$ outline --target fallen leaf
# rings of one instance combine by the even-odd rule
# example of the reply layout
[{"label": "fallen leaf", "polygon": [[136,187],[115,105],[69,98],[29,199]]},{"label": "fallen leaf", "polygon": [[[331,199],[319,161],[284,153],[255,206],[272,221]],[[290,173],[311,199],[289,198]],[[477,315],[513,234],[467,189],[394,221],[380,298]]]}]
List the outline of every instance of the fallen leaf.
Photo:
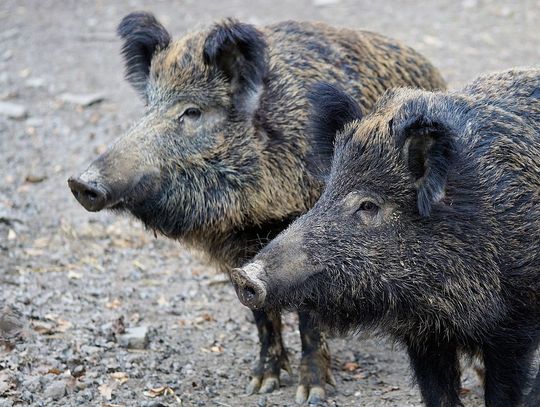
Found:
[{"label": "fallen leaf", "polygon": [[57,323],[57,327],[56,328],[57,332],[63,333],[67,331],[72,325],[69,321],[62,319],[58,318],[56,322]]},{"label": "fallen leaf", "polygon": [[143,396],[144,395],[151,398],[155,398],[166,394],[167,389],[173,391],[167,386],[160,386],[162,387],[153,388],[147,391],[143,392]]},{"label": "fallen leaf", "polygon": [[52,368],[48,370],[47,373],[57,375],[59,375],[63,373],[64,372],[57,368]]},{"label": "fallen leaf", "polygon": [[107,400],[111,400],[112,398],[112,393],[115,389],[116,388],[116,384],[117,383],[114,382],[110,383],[105,383],[99,386],[98,389],[102,397],[103,397]]},{"label": "fallen leaf", "polygon": [[26,250],[25,248],[25,253],[30,256],[40,256],[45,254],[44,250],[39,249],[27,248]]},{"label": "fallen leaf", "polygon": [[81,279],[83,277],[82,273],[77,272],[70,270],[68,273],[68,279]]},{"label": "fallen leaf", "polygon": [[157,301],[157,304],[160,306],[165,306],[169,305],[169,301],[167,300],[163,294],[161,294]]},{"label": "fallen leaf", "polygon": [[32,325],[32,329],[38,333],[44,335],[50,335],[54,333],[55,324],[51,322],[43,321],[34,321],[30,324]]},{"label": "fallen leaf", "polygon": [[31,183],[40,183],[44,181],[47,177],[44,175],[32,174],[28,174],[25,179],[26,182]]},{"label": "fallen leaf", "polygon": [[359,368],[360,366],[358,363],[354,362],[347,362],[343,364],[342,369],[342,370],[350,372],[353,372]]},{"label": "fallen leaf", "polygon": [[129,378],[126,372],[114,372],[110,374],[111,378],[112,378],[120,384],[122,384],[128,381],[129,379]]},{"label": "fallen leaf", "polygon": [[133,260],[132,264],[136,267],[142,271],[146,271],[146,267],[141,263],[137,260]]},{"label": "fallen leaf", "polygon": [[382,393],[386,393],[399,390],[401,388],[397,386],[387,386],[382,389]]},{"label": "fallen leaf", "polygon": [[115,309],[119,308],[122,304],[120,300],[117,298],[116,298],[109,302],[108,302],[105,304],[106,308],[111,309]]}]

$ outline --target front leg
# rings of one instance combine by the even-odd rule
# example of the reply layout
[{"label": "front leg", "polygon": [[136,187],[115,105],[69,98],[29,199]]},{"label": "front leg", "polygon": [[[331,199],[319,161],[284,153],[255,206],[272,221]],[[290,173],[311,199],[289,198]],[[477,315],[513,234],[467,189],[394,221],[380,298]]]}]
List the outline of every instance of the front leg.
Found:
[{"label": "front leg", "polygon": [[[521,405],[525,390],[529,381],[534,359],[534,355],[537,344],[526,336],[521,338],[507,334],[508,338],[495,338],[485,345],[483,351],[485,370],[485,403],[487,407],[515,407]],[[536,388],[537,396],[534,396],[535,387],[540,386],[540,379],[537,377],[525,405],[540,406],[533,401],[536,397],[539,401],[540,389]]]},{"label": "front leg", "polygon": [[303,403],[307,400],[310,403],[317,403],[321,401],[325,398],[325,384],[328,383],[335,386],[335,381],[331,371],[331,361],[330,352],[324,336],[313,323],[308,313],[299,312],[299,324],[302,348],[302,356],[300,366],[300,377],[299,384],[296,395],[296,400],[299,404]]},{"label": "front leg", "polygon": [[263,311],[252,310],[258,331],[260,344],[260,353],[259,360],[252,372],[252,377],[247,389],[247,394],[264,393],[269,393],[279,388],[279,382],[280,370],[283,369],[291,374],[291,370],[288,359],[287,353],[283,344],[281,333],[281,316],[278,312],[270,314]]},{"label": "front leg", "polygon": [[463,406],[459,398],[459,393],[461,384],[460,379],[460,369],[458,356],[456,346],[452,344],[443,344],[429,343],[427,344],[409,344],[407,348],[413,370],[423,398],[426,407],[454,407]]}]

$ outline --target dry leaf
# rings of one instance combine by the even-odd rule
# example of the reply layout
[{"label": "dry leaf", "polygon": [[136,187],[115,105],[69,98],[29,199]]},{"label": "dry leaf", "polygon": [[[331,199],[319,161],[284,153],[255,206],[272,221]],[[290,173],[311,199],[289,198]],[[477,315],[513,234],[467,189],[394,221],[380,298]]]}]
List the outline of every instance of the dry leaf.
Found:
[{"label": "dry leaf", "polygon": [[157,304],[160,306],[165,306],[169,305],[169,301],[167,300],[163,294],[161,294],[157,301]]},{"label": "dry leaf", "polygon": [[31,324],[34,331],[35,331],[40,334],[45,335],[50,335],[54,333],[54,330],[55,324],[51,322],[41,321],[33,321]]},{"label": "dry leaf", "polygon": [[120,384],[122,384],[128,381],[129,379],[129,378],[126,372],[114,372],[110,374],[111,378],[112,378]]},{"label": "dry leaf", "polygon": [[69,279],[81,279],[83,276],[83,274],[70,270],[67,275]]},{"label": "dry leaf", "polygon": [[103,397],[107,400],[111,400],[112,398],[112,393],[116,387],[116,385],[113,381],[112,383],[105,383],[99,386],[98,389],[102,397]]},{"label": "dry leaf", "polygon": [[29,256],[40,256],[44,254],[45,253],[44,250],[39,249],[27,248],[26,250],[25,248],[25,253]]},{"label": "dry leaf", "polygon": [[121,301],[117,298],[116,298],[109,302],[108,302],[105,304],[106,308],[111,309],[116,309],[122,305]]},{"label": "dry leaf", "polygon": [[142,271],[146,271],[146,267],[141,263],[137,260],[134,260],[132,263],[133,265]]},{"label": "dry leaf", "polygon": [[342,370],[350,372],[354,372],[356,370],[360,367],[358,363],[354,362],[347,362],[343,364],[342,369]]},{"label": "dry leaf", "polygon": [[52,368],[48,370],[47,373],[57,375],[59,375],[63,373],[64,372],[57,368]]},{"label": "dry leaf", "polygon": [[151,398],[155,398],[164,395],[168,394],[169,391],[171,395],[175,393],[167,386],[160,386],[162,387],[153,388],[147,391],[143,392],[144,395]]}]

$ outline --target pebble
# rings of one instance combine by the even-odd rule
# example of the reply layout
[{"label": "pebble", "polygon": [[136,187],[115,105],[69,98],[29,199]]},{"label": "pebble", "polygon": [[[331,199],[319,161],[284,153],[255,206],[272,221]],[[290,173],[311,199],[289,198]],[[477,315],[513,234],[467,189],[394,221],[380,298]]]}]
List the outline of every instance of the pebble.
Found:
[{"label": "pebble", "polygon": [[54,400],[58,400],[65,396],[66,392],[66,384],[62,381],[55,381],[46,387],[44,393],[45,397],[50,398]]},{"label": "pebble", "polygon": [[148,328],[145,326],[127,328],[125,333],[117,336],[118,343],[122,346],[131,349],[145,349],[148,345]]},{"label": "pebble", "polygon": [[25,83],[27,87],[32,88],[39,88],[44,86],[45,84],[45,80],[42,78],[36,77],[32,77],[34,78],[28,78]]},{"label": "pebble", "polygon": [[31,376],[24,380],[21,387],[33,393],[40,391],[41,387],[41,383],[38,376]]},{"label": "pebble", "polygon": [[22,119],[26,117],[28,113],[25,106],[9,102],[0,101],[0,114],[14,119]]},{"label": "pebble", "polygon": [[79,105],[85,107],[101,102],[105,99],[105,95],[102,93],[77,94],[70,93],[65,93],[60,96],[61,100],[65,102],[74,104]]}]

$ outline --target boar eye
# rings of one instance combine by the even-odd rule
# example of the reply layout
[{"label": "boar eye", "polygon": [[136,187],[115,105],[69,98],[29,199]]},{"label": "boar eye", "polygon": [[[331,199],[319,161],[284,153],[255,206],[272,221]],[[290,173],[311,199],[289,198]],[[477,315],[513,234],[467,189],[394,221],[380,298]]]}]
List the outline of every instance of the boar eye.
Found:
[{"label": "boar eye", "polygon": [[186,118],[193,120],[199,119],[202,114],[201,110],[197,108],[191,107],[186,109],[178,119],[181,122]]},{"label": "boar eye", "polygon": [[363,201],[362,201],[359,206],[357,212],[361,211],[364,212],[375,213],[377,212],[379,208],[374,202],[367,200]]}]

